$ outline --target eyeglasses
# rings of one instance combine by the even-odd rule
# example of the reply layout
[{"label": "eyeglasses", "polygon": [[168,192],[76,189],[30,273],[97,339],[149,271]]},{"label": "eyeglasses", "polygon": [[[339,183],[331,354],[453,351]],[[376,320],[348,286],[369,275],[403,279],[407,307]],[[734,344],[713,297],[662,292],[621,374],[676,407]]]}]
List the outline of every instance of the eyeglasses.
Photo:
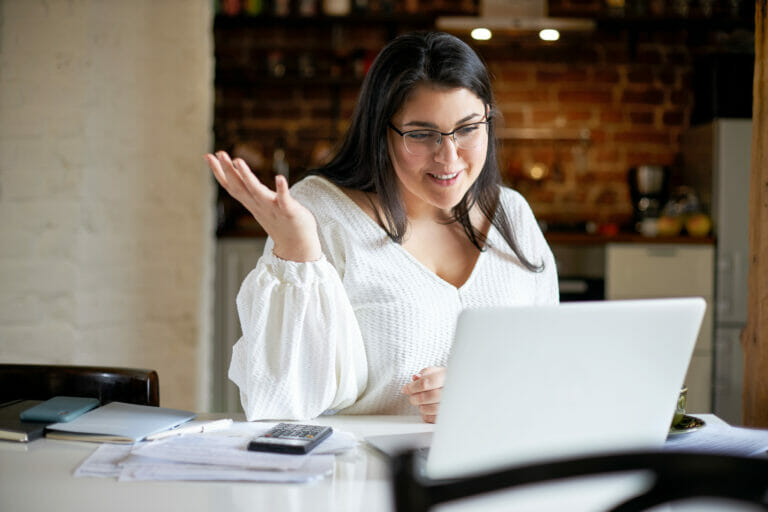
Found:
[{"label": "eyeglasses", "polygon": [[389,125],[398,135],[402,136],[405,148],[411,154],[415,156],[426,156],[436,153],[440,149],[443,137],[451,137],[457,148],[464,149],[473,149],[479,147],[484,141],[487,131],[488,120],[461,126],[450,132],[446,133],[431,129],[422,129],[403,132],[397,128],[390,122]]}]

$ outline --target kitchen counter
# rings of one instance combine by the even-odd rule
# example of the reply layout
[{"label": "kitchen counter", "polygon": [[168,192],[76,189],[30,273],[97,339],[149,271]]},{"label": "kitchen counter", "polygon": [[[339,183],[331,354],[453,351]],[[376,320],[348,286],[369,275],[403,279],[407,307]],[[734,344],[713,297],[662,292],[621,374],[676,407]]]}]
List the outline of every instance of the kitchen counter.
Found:
[{"label": "kitchen counter", "polygon": [[[549,231],[544,233],[547,240],[550,244],[593,245],[598,245],[610,243],[640,243],[644,244],[651,243],[681,244],[714,245],[716,240],[714,236],[700,237],[695,237],[683,235],[671,237],[650,237],[630,232],[623,232],[613,235],[591,234],[581,232]],[[241,229],[237,230],[228,230],[217,235],[218,238],[242,239],[255,238],[262,238],[267,235],[262,231],[255,229]]]},{"label": "kitchen counter", "polygon": [[695,237],[683,235],[670,237],[662,236],[651,237],[642,235],[637,233],[623,232],[613,235],[591,234],[579,232],[567,232],[549,231],[544,233],[547,240],[550,244],[577,245],[601,245],[611,243],[664,244],[683,244],[706,245],[714,245],[716,240],[714,236],[700,237]]}]

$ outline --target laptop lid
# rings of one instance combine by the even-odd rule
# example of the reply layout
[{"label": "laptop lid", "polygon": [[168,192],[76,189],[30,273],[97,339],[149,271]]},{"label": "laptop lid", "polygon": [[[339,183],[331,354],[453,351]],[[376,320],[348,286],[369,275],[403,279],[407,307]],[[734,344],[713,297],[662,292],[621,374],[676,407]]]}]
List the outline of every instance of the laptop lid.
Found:
[{"label": "laptop lid", "polygon": [[618,301],[580,302],[543,306],[470,309],[460,313],[433,439],[426,466],[426,474],[433,478],[455,477],[533,461],[604,452],[661,447],[667,436],[680,389],[681,389],[706,307],[701,297]]}]

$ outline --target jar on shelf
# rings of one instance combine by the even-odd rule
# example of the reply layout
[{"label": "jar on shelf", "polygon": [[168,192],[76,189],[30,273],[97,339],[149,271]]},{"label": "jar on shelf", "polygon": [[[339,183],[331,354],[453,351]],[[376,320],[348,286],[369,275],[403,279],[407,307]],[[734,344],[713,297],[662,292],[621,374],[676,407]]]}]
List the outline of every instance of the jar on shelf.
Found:
[{"label": "jar on shelf", "polygon": [[243,0],[243,10],[246,15],[251,16],[256,16],[262,14],[263,9],[264,5],[262,0]]},{"label": "jar on shelf", "polygon": [[318,11],[317,0],[297,0],[297,9],[299,16],[309,17],[318,15]]},{"label": "jar on shelf", "polygon": [[273,15],[280,17],[286,17],[290,15],[290,0],[273,0]]},{"label": "jar on shelf", "polygon": [[323,10],[324,14],[331,16],[344,16],[349,14],[351,9],[350,0],[323,0]]}]

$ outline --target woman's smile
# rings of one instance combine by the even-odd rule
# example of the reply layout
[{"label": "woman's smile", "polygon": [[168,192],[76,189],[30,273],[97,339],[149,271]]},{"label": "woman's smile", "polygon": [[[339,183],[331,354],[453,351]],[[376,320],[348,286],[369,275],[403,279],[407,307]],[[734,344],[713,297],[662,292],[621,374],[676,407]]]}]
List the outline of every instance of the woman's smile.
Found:
[{"label": "woman's smile", "polygon": [[434,180],[437,185],[445,187],[455,185],[459,180],[460,174],[461,176],[461,171],[450,173],[438,173],[428,172],[427,175]]}]

